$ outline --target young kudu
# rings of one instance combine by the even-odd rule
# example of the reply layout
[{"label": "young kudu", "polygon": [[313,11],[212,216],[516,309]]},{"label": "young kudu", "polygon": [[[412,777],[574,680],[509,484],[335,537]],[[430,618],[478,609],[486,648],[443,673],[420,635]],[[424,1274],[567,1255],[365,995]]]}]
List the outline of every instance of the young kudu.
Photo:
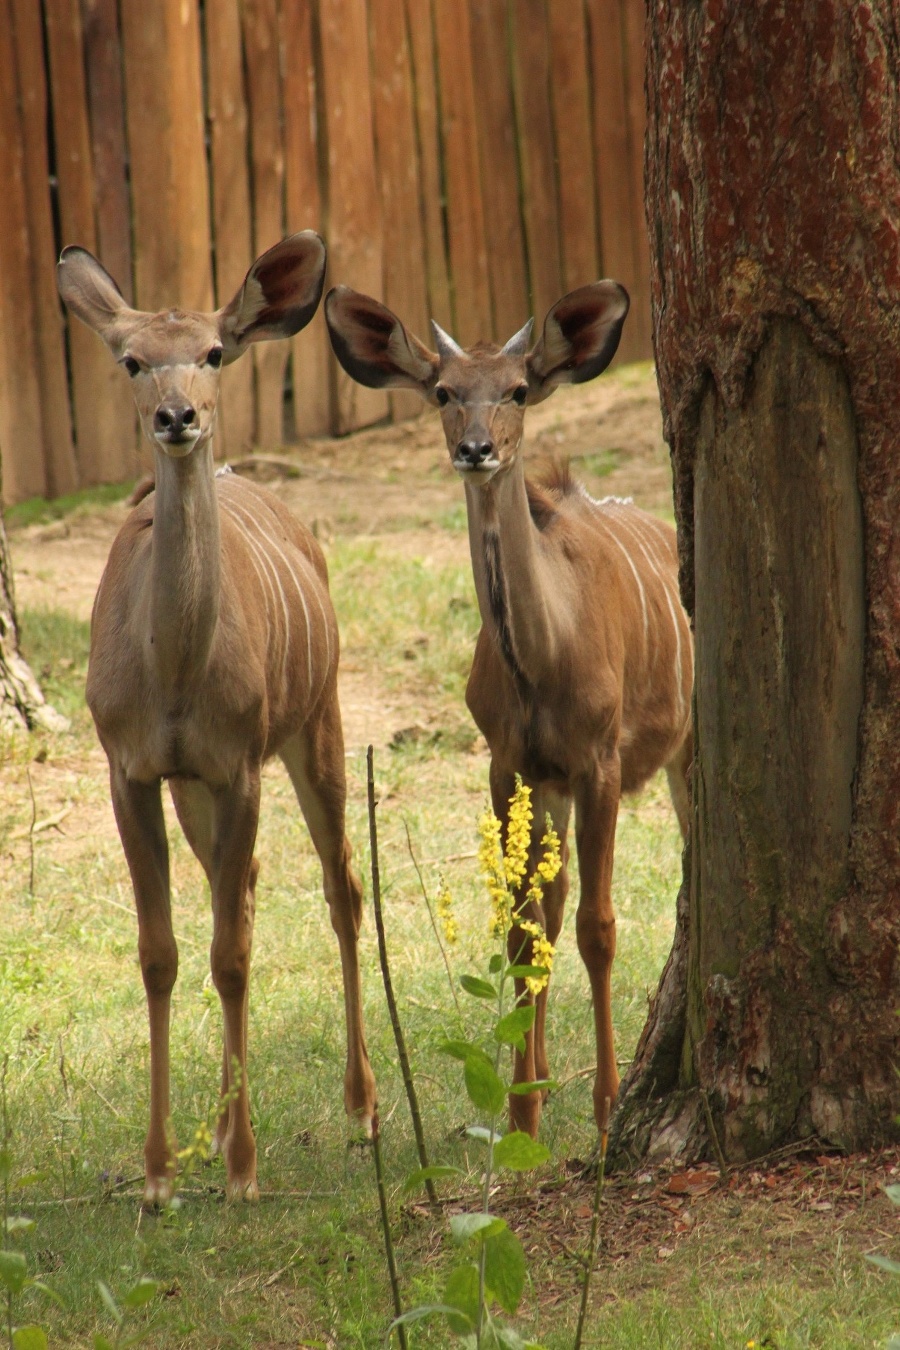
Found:
[{"label": "young kudu", "polygon": [[128,307],[112,278],[86,250],[66,247],[58,267],[59,289],[68,307],[101,337],[130,377],[142,424],[155,452],[155,490],[132,511],[113,544],[93,608],[87,698],[109,765],[113,805],[134,888],[139,930],[139,951],[149,1010],[151,1067],[150,1122],[145,1148],[145,1202],[162,1203],[172,1195],[175,1163],[169,1118],[169,1013],[178,960],[170,909],[168,854],[160,782],[168,780],[178,819],[210,882],[213,913],[211,968],[224,1015],[223,1110],[217,1129],[230,1198],[257,1198],[256,1149],[249,1116],[246,1064],[248,989],[258,863],[254,857],[262,764],[277,752],[287,767],[322,866],[325,892],[342,959],[348,1042],[345,1101],[347,1111],[368,1133],[376,1111],[375,1087],[364,1041],[357,950],[362,898],[345,833],[345,765],[337,691],[338,635],[322,552],[312,535],[269,493],[234,475],[214,473],[212,446],[220,371],[257,340],[286,338],[305,326],[316,310],[324,283],[325,247],[319,236],[309,230],[282,241],[256,260],[233,300],[217,313],[139,312]]},{"label": "young kudu", "polygon": [[[610,973],[616,945],[611,888],[615,828],[620,794],[640,787],[658,768],[665,765],[682,834],[688,826],[693,653],[689,623],[679,601],[675,534],[670,527],[619,498],[597,502],[559,468],[540,484],[526,481],[521,446],[525,408],[546,398],[561,383],[579,383],[599,375],[615,353],[628,305],[627,293],[613,281],[602,281],[571,292],[551,309],[537,343],[529,350],[531,321],[501,349],[481,343],[466,352],[434,324],[437,352],[431,352],[384,306],[343,286],[332,290],[326,300],[326,314],[336,355],[350,375],[366,385],[413,388],[440,410],[452,464],[464,481],[473,572],[482,622],[466,694],[468,705],[491,750],[490,785],[494,811],[505,826],[516,773],[532,788],[534,815],[530,874],[540,856],[545,814],[550,815],[564,845],[573,800],[581,890],[576,922],[577,940],[592,986],[597,1048],[594,1106],[597,1122],[618,1088],[610,1003]],[[546,1079],[546,988],[538,997],[535,1024],[523,1055],[516,1052],[515,1081]],[[539,921],[554,945],[560,932],[568,883],[566,865],[544,893],[543,912],[522,914]],[[535,1134],[542,1102],[537,1092],[510,1096],[511,1122]],[[513,928],[509,952],[520,953],[524,934]]]}]

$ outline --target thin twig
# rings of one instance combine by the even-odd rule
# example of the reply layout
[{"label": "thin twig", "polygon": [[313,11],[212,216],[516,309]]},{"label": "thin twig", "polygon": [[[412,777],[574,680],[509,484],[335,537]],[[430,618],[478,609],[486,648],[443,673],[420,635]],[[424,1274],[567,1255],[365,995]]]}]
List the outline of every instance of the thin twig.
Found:
[{"label": "thin twig", "polygon": [[[403,1311],[390,1228],[387,1199],[382,1166],[379,1123],[376,1115],[373,1126],[372,1143],[380,1210],[395,1313],[397,1319],[402,1317]],[[398,1340],[402,1350],[407,1350],[407,1343],[405,1327],[402,1323],[397,1326]],[[371,757],[368,763],[371,769]],[[368,753],[371,756],[371,746]]]},{"label": "thin twig", "polygon": [[[429,1166],[417,1096],[412,1076],[404,1037],[399,1017],[389,969],[381,900],[380,877],[378,858],[373,746],[369,745],[367,751],[367,780],[373,902],[380,961],[387,1002],[409,1105],[420,1164],[423,1169]],[[425,1182],[430,1203],[437,1210],[439,1201],[431,1178]]]},{"label": "thin twig", "polygon": [[716,1129],[706,1089],[701,1086],[700,1094],[710,1138],[717,1158],[720,1174],[720,1180],[725,1181],[729,1174],[729,1167],[724,1155],[718,1133]]},{"label": "thin twig", "polygon": [[448,958],[442,941],[437,923],[425,885],[420,866],[415,856],[411,840],[408,822],[404,819],[404,826],[406,834],[408,849],[412,864],[415,869],[432,926],[445,967],[452,996],[460,1022],[463,1022],[461,1008],[456,991]]},{"label": "thin twig", "polygon": [[602,1113],[600,1137],[600,1155],[594,1196],[591,1228],[588,1253],[585,1268],[581,1302],[573,1350],[580,1350],[588,1301],[590,1284],[596,1254],[600,1203],[604,1184],[606,1159],[608,1144],[608,1123],[610,1107],[610,1098],[606,1096]]},{"label": "thin twig", "polygon": [[34,883],[35,861],[34,835],[37,813],[35,795],[29,766],[25,766],[32,807],[32,815],[28,834],[29,842],[30,865],[29,886],[30,897],[34,898]]}]

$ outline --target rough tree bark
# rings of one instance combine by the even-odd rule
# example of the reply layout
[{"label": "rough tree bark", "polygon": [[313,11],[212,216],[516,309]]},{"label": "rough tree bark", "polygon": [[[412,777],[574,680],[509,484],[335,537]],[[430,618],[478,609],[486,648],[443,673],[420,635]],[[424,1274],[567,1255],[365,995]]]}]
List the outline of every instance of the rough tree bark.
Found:
[{"label": "rough tree bark", "polygon": [[696,638],[694,817],[679,903],[675,943],[615,1114],[614,1145],[635,1154],[710,1155],[710,1117],[728,1159],[748,1158],[808,1135],[846,1147],[870,1146],[897,1131],[900,1010],[900,529],[900,42],[896,4],[883,0],[848,5],[845,0],[648,0],[647,207],[651,238],[655,346],[666,431],[674,464],[683,597],[694,618]]},{"label": "rough tree bark", "polygon": [[20,654],[12,571],[2,512],[0,507],[0,732],[16,728],[41,729],[56,731],[65,730],[68,726],[68,721],[47,704],[29,667]]}]

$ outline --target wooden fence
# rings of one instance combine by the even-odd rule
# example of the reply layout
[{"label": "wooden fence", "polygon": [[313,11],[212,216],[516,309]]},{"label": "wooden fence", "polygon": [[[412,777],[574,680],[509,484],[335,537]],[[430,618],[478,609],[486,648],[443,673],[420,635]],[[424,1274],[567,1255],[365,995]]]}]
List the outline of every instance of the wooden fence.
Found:
[{"label": "wooden fence", "polygon": [[[0,0],[0,457],[5,502],[133,477],[139,468],[138,441],[127,382],[94,335],[61,313],[53,268],[62,244],[79,243],[97,254],[135,306],[212,309],[230,298],[255,255],[292,229],[317,228],[329,243],[329,276],[380,297],[426,339],[431,315],[466,345],[482,336],[505,340],[534,312],[538,320],[564,291],[602,275],[616,276],[633,295],[622,353],[627,360],[650,355],[648,264],[642,193],[644,0],[106,0]],[[362,390],[336,369],[321,314],[291,343],[266,344],[223,374],[218,440],[220,452],[231,456],[305,435],[343,431],[417,409],[411,395]]]}]

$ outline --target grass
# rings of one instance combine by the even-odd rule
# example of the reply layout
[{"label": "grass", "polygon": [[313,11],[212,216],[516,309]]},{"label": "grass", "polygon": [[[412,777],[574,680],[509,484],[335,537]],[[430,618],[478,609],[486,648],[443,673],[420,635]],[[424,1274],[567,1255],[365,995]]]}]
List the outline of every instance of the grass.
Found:
[{"label": "grass", "polygon": [[[157,1346],[319,1345],[370,1350],[382,1343],[390,1307],[370,1153],[348,1145],[342,1102],[344,1040],[339,961],[321,893],[318,865],[285,775],[276,764],[265,773],[250,1029],[250,1088],[264,1198],[258,1208],[224,1206],[215,1191],[224,1178],[216,1160],[193,1175],[181,1207],[159,1217],[140,1213],[132,1182],[139,1176],[148,1100],[146,1012],[137,959],[131,888],[108,804],[105,769],[82,701],[88,632],[62,614],[23,614],[26,654],[41,674],[48,697],[73,720],[71,734],[10,740],[0,796],[0,853],[5,904],[0,969],[0,1047],[7,1055],[14,1180],[29,1172],[37,1178],[13,1194],[13,1208],[35,1216],[37,1226],[17,1240],[31,1267],[65,1302],[59,1309],[35,1291],[23,1296],[22,1315],[48,1325],[54,1345],[82,1345],[114,1328],[96,1287],[102,1279],[119,1295],[143,1272],[159,1279],[163,1293],[133,1318]],[[456,1014],[405,845],[407,824],[431,892],[443,872],[455,897],[463,934],[451,958],[456,972],[484,969],[487,909],[473,870],[474,825],[486,799],[487,759],[469,735],[462,695],[477,619],[467,570],[393,555],[388,545],[338,540],[329,562],[347,666],[366,672],[375,690],[402,691],[431,727],[446,733],[377,753],[381,866],[392,969],[413,1058],[431,1157],[466,1169],[459,1196],[474,1194],[480,1153],[462,1132],[469,1119],[457,1064],[438,1053],[441,1039],[457,1030]],[[653,1243],[623,1262],[599,1262],[586,1345],[613,1350],[703,1346],[852,1347],[878,1345],[892,1327],[897,1288],[858,1255],[864,1245],[824,1226],[785,1248],[772,1240],[772,1216],[761,1203],[730,1214],[727,1199],[663,1262]],[[571,905],[551,985],[551,1069],[563,1086],[550,1098],[541,1130],[555,1160],[537,1180],[560,1193],[551,1224],[539,1222],[534,1178],[504,1183],[505,1198],[521,1217],[532,1281],[521,1322],[550,1350],[570,1348],[578,1303],[576,1270],[559,1241],[577,1227],[563,1164],[588,1153],[594,1141],[588,1075],[593,1053],[587,980],[576,953]],[[660,778],[620,810],[616,868],[619,950],[614,975],[614,1017],[621,1059],[631,1055],[670,942],[680,866],[678,834]],[[179,832],[172,830],[173,913],[182,958],[172,1023],[173,1129],[185,1144],[216,1098],[220,1055],[219,1008],[208,973],[209,905],[201,872]],[[378,1093],[401,1279],[409,1305],[438,1298],[448,1261],[442,1223],[404,1200],[400,1186],[417,1162],[381,986],[372,920],[367,916],[361,945],[365,1017]],[[364,755],[349,755],[349,832],[363,879],[368,869]],[[34,836],[34,892],[30,888],[30,774],[39,823],[69,806],[71,815]],[[421,1324],[409,1333],[412,1350],[447,1345],[442,1326]],[[468,999],[462,1007],[468,1031],[477,1029],[480,1005]]]},{"label": "grass", "polygon": [[102,485],[84,489],[49,500],[42,497],[35,497],[16,504],[4,507],[4,518],[7,526],[18,527],[47,524],[65,517],[80,514],[104,506],[122,501],[129,496],[135,485],[134,479],[124,483]]}]

